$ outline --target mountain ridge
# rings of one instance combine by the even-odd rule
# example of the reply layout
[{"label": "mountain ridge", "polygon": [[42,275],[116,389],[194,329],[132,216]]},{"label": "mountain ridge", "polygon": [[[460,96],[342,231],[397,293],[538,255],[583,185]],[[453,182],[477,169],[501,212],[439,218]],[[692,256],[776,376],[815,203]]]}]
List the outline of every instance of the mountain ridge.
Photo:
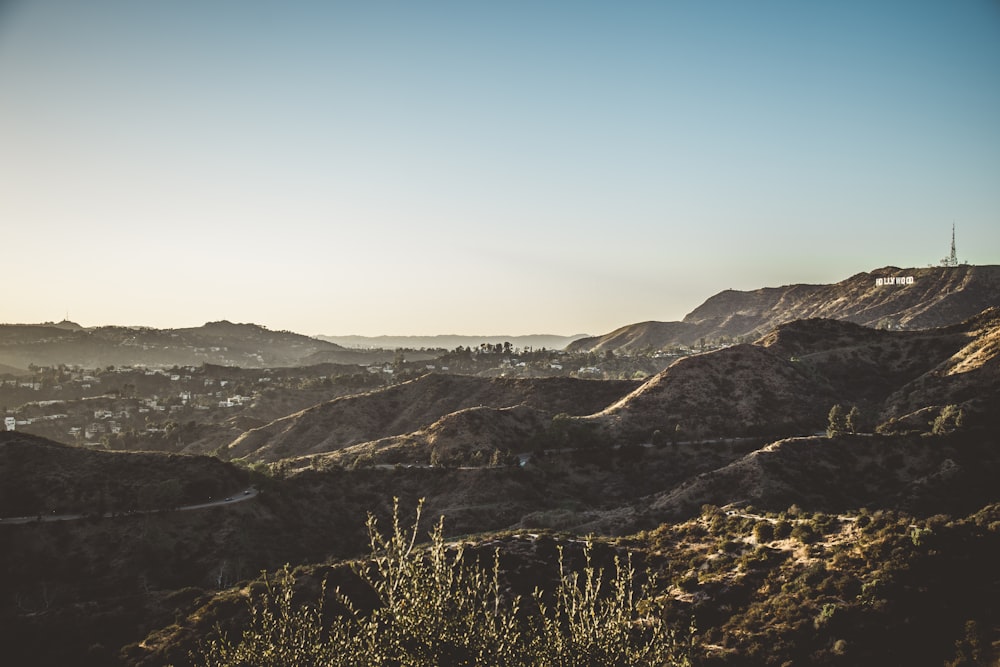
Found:
[{"label": "mountain ridge", "polygon": [[0,324],[0,365],[23,369],[33,365],[41,366],[74,365],[91,368],[119,365],[170,366],[212,364],[255,368],[298,365],[321,353],[348,353],[343,347],[289,331],[274,331],[253,323],[235,323],[222,320],[195,327],[172,329],[157,329],[145,327],[107,326],[84,328],[72,323],[24,324]]},{"label": "mountain ridge", "polygon": [[939,329],[906,331],[877,330],[840,320],[812,319],[785,323],[756,341],[683,357],[644,381],[593,381],[565,378],[534,379],[488,378],[434,373],[394,386],[332,400],[247,431],[227,446],[228,457],[267,462],[318,455],[337,465],[403,463],[424,465],[433,460],[460,462],[493,452],[524,453],[539,447],[598,446],[602,441],[631,444],[699,441],[748,436],[772,438],[809,435],[825,431],[832,405],[856,406],[860,414],[858,428],[924,432],[949,404],[972,420],[989,420],[990,406],[1000,402],[1000,309],[991,309],[962,324]]},{"label": "mountain ridge", "polygon": [[750,341],[787,322],[813,318],[837,319],[872,327],[896,329],[925,329],[958,324],[993,306],[1000,306],[1000,265],[973,266],[962,265],[955,267],[901,268],[889,266],[857,274],[834,284],[797,284],[746,291],[726,290],[709,298],[678,322],[645,322],[623,326],[607,334],[578,340],[567,346],[567,350],[575,352],[636,352],[642,350],[663,350],[675,345],[694,346],[705,341]]}]

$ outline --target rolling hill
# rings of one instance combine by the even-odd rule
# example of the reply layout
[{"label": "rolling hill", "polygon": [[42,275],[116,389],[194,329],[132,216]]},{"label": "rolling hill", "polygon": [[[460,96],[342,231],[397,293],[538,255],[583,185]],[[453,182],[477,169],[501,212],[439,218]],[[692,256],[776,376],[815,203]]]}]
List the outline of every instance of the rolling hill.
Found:
[{"label": "rolling hill", "polygon": [[[962,640],[993,659],[1000,654],[1000,614],[994,570],[999,551],[1000,315],[994,266],[905,271],[915,282],[875,286],[896,270],[863,274],[832,286],[796,286],[714,296],[681,323],[646,323],[617,332],[606,349],[642,349],[656,339],[694,335],[743,341],[681,358],[644,381],[491,378],[434,373],[366,393],[344,395],[265,423],[313,394],[290,396],[217,426],[241,434],[216,457],[112,451],[70,446],[22,433],[0,433],[0,568],[8,593],[0,598],[0,623],[7,631],[6,657],[17,664],[182,665],[216,624],[238,630],[243,600],[256,573],[288,563],[307,578],[365,553],[365,514],[389,521],[394,496],[409,508],[425,497],[428,520],[445,515],[449,538],[487,556],[499,548],[501,575],[531,587],[558,567],[560,549],[578,555],[583,535],[596,535],[606,552],[629,550],[658,569],[661,597],[673,623],[697,618],[697,665],[755,664],[887,664],[907,650],[910,664],[952,664]],[[123,348],[162,356],[227,341],[225,353],[261,359],[305,360],[337,349],[304,337],[224,322],[188,330],[146,333],[129,345],[123,329],[89,330],[74,326],[0,327],[0,351],[62,353]],[[249,501],[188,509],[187,504],[238,492],[252,483],[261,491]],[[856,419],[825,435],[834,404],[857,408]]]},{"label": "rolling hill", "polygon": [[751,345],[743,344],[682,358],[626,396],[586,420],[602,425],[612,437],[649,442],[656,430],[662,438],[683,439],[749,435],[803,435],[826,429],[828,413],[835,403],[859,408],[860,428],[872,429],[891,420],[904,420],[914,411],[929,410],[922,418],[932,420],[948,403],[959,407],[967,417],[989,419],[1000,402],[1000,320],[994,307],[960,325],[920,331],[882,331],[838,320],[815,319],[794,321],[780,326]]},{"label": "rolling hill", "polygon": [[172,329],[109,326],[86,329],[64,323],[43,325],[0,324],[0,364],[26,370],[31,365],[42,366],[77,365],[87,368],[101,368],[111,365],[169,366],[211,364],[257,368],[300,365],[319,353],[346,352],[342,347],[295,333],[282,331],[275,332],[254,324],[239,324],[219,320],[194,328]]},{"label": "rolling hill", "polygon": [[595,382],[568,378],[518,379],[490,378],[437,374],[428,374],[417,379],[374,392],[334,399],[247,432],[230,444],[228,451],[229,457],[257,461],[274,461],[284,458],[327,452],[386,437],[406,434],[428,426],[450,413],[477,407],[503,408],[524,405],[552,414],[563,413],[582,415],[594,412],[638,386],[638,381]]},{"label": "rolling hill", "polygon": [[694,346],[704,340],[753,340],[784,323],[802,319],[821,318],[842,320],[870,327],[913,330],[941,327],[959,323],[992,306],[1000,306],[1000,266],[963,266],[952,267],[910,268],[887,267],[855,275],[835,284],[823,285],[800,284],[747,291],[726,290],[710,298],[678,322],[647,322],[625,326],[603,336],[580,339],[566,347],[571,351],[617,351],[628,353],[644,349],[659,350],[675,345]]},{"label": "rolling hill", "polygon": [[619,444],[702,440],[737,437],[780,437],[825,432],[832,405],[858,408],[856,428],[872,430],[891,421],[904,430],[923,430],[950,404],[970,419],[986,419],[1000,400],[997,339],[1000,323],[993,309],[963,324],[922,331],[882,331],[839,320],[817,319],[795,321],[779,326],[753,344],[741,344],[681,358],[646,381],[598,382],[560,378],[530,380],[429,374],[412,381],[371,392],[334,399],[245,432],[228,446],[228,457],[267,462],[337,452],[325,458],[326,464],[427,463],[433,459],[458,465],[499,452],[524,453],[553,440],[552,418],[561,412],[569,416],[567,444],[593,440]]}]

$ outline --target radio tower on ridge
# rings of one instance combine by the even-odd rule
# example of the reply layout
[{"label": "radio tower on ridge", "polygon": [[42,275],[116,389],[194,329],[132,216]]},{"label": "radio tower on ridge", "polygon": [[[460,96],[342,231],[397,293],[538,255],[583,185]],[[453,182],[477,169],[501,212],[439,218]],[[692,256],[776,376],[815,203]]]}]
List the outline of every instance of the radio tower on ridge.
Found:
[{"label": "radio tower on ridge", "polygon": [[957,257],[955,237],[955,225],[953,223],[950,255],[940,261],[940,266],[953,267],[958,266],[959,264]]}]

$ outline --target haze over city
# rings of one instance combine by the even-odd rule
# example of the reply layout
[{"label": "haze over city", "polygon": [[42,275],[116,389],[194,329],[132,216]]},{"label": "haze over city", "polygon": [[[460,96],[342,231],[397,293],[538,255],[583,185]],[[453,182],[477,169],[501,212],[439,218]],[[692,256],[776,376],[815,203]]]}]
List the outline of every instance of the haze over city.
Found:
[{"label": "haze over city", "polygon": [[676,320],[719,290],[838,280],[884,265],[926,267],[948,253],[952,223],[957,226],[959,259],[975,264],[996,264],[1000,238],[1000,6],[996,2],[764,3],[609,3],[85,2],[0,2],[0,217],[3,221],[3,323],[71,319],[87,326],[110,324],[184,327],[222,318],[311,334],[596,334],[642,320]]}]

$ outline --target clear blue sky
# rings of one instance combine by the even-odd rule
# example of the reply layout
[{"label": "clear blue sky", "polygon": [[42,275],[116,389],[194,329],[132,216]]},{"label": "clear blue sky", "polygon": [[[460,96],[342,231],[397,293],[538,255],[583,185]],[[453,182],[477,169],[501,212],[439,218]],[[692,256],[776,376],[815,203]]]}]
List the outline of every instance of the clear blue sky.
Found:
[{"label": "clear blue sky", "polygon": [[88,326],[114,323],[179,328],[222,318],[311,334],[600,333],[641,320],[676,320],[722,288],[749,289],[800,282],[833,282],[880,266],[923,267],[944,257],[956,222],[960,258],[976,264],[1000,264],[1000,2],[984,0],[942,1],[480,2],[257,2],[245,0],[0,0],[0,211],[3,263],[1,322],[72,319]]}]

